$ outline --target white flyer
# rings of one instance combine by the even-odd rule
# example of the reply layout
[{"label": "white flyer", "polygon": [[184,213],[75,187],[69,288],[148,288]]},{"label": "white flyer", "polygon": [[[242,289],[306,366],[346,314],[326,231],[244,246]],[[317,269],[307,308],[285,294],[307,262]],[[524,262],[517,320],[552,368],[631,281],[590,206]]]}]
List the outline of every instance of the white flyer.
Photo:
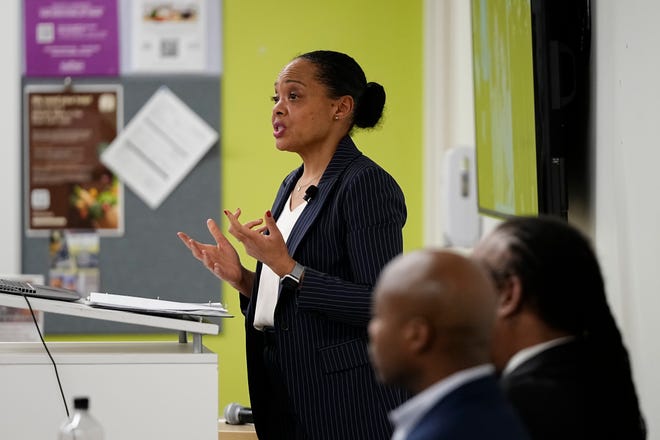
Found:
[{"label": "white flyer", "polygon": [[110,169],[139,197],[152,209],[156,209],[186,176],[218,139],[218,133],[193,111],[168,88],[163,86],[154,94],[119,134],[101,156],[101,161]]},{"label": "white flyer", "polygon": [[133,0],[129,2],[132,13],[130,35],[131,42],[130,46],[131,56],[130,64],[134,72],[171,73],[194,72],[202,72],[206,70],[207,64],[207,13],[205,0],[170,0],[166,2],[151,0]]}]

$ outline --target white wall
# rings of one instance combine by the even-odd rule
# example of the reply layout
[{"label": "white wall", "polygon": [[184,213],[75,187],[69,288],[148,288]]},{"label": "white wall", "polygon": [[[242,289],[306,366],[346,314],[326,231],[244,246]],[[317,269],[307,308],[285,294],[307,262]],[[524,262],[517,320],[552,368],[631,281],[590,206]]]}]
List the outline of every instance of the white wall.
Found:
[{"label": "white wall", "polygon": [[[660,374],[655,372],[660,360],[660,344],[655,340],[660,334],[660,264],[660,141],[660,57],[657,52],[660,45],[660,3],[656,0],[601,0],[592,2],[592,93],[591,149],[592,183],[591,206],[587,207],[586,223],[577,225],[587,233],[591,233],[606,281],[610,303],[630,352],[638,392],[649,429],[649,440],[660,440]],[[432,203],[440,196],[442,151],[463,141],[474,140],[472,106],[458,101],[472,99],[471,83],[464,78],[470,69],[469,16],[468,0],[426,0],[426,7],[426,83],[427,87],[426,120],[427,203],[425,237],[427,246],[442,244],[442,211]],[[491,229],[495,221],[487,220],[485,230]]]},{"label": "white wall", "polygon": [[441,201],[443,196],[444,184],[441,171],[444,152],[450,148],[463,145],[474,146],[472,74],[471,60],[468,56],[471,50],[471,29],[468,21],[465,25],[465,19],[469,17],[470,10],[469,1],[463,0],[448,0],[444,1],[426,0],[425,4],[424,75],[424,128],[425,150],[424,239],[426,245],[444,245],[445,241],[443,236],[444,212]]},{"label": "white wall", "polygon": [[595,237],[613,308],[623,329],[625,338],[631,351],[635,376],[650,431],[650,439],[660,439],[660,376],[657,369],[660,364],[660,344],[656,339],[660,332],[660,266],[657,261],[660,250],[660,143],[657,136],[660,123],[660,57],[657,52],[660,45],[660,3],[656,0],[600,0],[592,3],[593,21],[593,90],[592,105],[594,109],[592,150],[595,157]]},{"label": "white wall", "polygon": [[2,14],[0,14],[0,45],[2,56],[2,66],[0,70],[0,162],[3,166],[0,175],[0,205],[2,212],[0,216],[0,229],[2,236],[0,251],[0,273],[19,273],[21,264],[20,244],[21,240],[20,215],[20,179],[21,173],[20,154],[21,150],[20,139],[20,76],[21,72],[20,63],[20,24],[21,4],[20,0],[4,0]]},{"label": "white wall", "polygon": [[[444,153],[449,149],[458,146],[475,146],[473,87],[471,52],[472,48],[469,0],[425,0],[424,77],[424,168],[425,201],[424,224],[424,243],[428,246],[442,246],[447,244],[444,236],[445,210],[443,206],[443,193],[446,189],[442,173]],[[487,217],[480,218],[482,234],[489,231],[500,221]]]}]

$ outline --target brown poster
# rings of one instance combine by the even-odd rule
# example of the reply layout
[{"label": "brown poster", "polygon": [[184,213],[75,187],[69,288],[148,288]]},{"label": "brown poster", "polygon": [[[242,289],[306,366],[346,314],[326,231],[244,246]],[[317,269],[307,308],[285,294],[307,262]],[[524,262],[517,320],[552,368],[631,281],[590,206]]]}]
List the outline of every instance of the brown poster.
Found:
[{"label": "brown poster", "polygon": [[123,211],[122,186],[116,176],[100,162],[100,154],[113,141],[121,127],[121,89],[120,85],[96,86],[79,86],[64,91],[62,86],[26,86],[25,94],[26,124],[26,212],[28,233],[32,235],[40,231],[45,232],[54,229],[95,229],[102,235],[121,235],[123,231]]}]

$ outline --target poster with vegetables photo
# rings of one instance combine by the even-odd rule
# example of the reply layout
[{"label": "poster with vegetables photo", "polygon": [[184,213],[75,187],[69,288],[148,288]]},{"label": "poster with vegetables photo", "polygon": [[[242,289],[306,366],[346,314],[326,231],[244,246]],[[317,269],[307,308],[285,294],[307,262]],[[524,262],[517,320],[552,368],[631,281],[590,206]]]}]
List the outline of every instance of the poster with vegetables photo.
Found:
[{"label": "poster with vegetables photo", "polygon": [[32,85],[26,87],[25,100],[26,185],[25,203],[28,236],[48,235],[48,231],[61,229],[94,230],[103,235],[117,236],[123,234],[123,187],[117,176],[100,161],[101,154],[116,137],[122,122],[121,88],[117,85],[99,86],[79,86],[73,89],[63,90],[61,86]]}]

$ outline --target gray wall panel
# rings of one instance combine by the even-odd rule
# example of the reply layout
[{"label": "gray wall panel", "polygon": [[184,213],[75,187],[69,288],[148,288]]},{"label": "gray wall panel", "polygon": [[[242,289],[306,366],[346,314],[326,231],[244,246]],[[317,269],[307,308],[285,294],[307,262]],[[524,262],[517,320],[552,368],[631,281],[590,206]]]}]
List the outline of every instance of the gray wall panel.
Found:
[{"label": "gray wall panel", "polygon": [[[220,147],[217,142],[183,181],[156,210],[152,210],[128,188],[124,187],[125,234],[121,237],[102,237],[100,250],[101,290],[113,293],[181,301],[199,302],[218,301],[220,297],[220,282],[195,260],[176,235],[176,231],[184,231],[195,237],[207,240],[211,238],[205,226],[206,218],[220,218]],[[121,83],[123,87],[125,126],[143,105],[162,84],[168,87],[211,126],[219,131],[220,78],[208,76],[169,76],[165,77],[127,77],[104,80],[79,80],[73,84],[96,84]],[[45,322],[46,334],[85,333],[163,332],[163,330],[52,314],[47,314]],[[22,273],[48,273],[48,238],[27,238],[23,232],[22,247]],[[26,84],[52,84],[58,81],[30,80]]]}]

